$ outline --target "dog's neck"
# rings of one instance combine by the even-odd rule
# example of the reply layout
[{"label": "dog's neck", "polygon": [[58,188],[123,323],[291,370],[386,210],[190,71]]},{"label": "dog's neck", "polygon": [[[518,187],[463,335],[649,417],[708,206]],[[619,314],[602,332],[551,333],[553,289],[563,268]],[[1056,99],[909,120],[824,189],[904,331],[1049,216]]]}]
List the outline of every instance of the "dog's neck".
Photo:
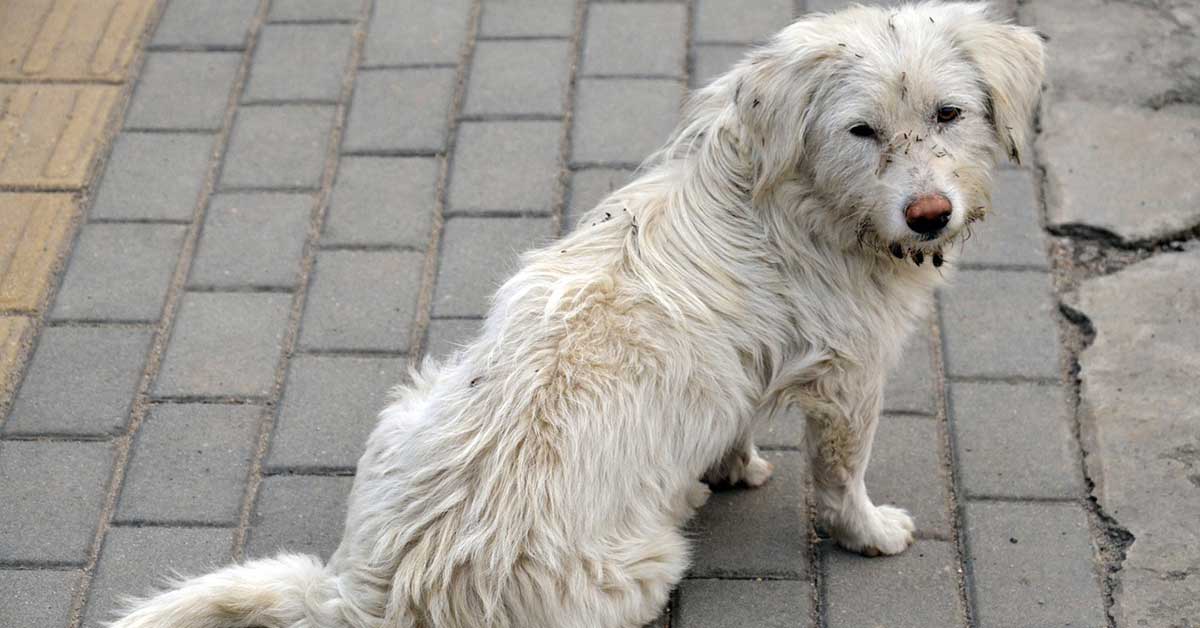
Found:
[{"label": "dog's neck", "polygon": [[[827,202],[799,177],[752,201],[745,181],[718,176],[700,160],[687,159],[676,164],[676,198],[666,204],[666,223],[678,238],[691,238],[711,253],[705,259],[724,265],[725,276],[746,279],[733,285],[745,303],[775,303],[763,311],[788,313],[785,320],[764,315],[759,324],[782,327],[769,337],[784,339],[783,348],[762,348],[786,362],[790,355],[804,354],[817,345],[832,352],[851,356],[881,349],[887,361],[898,349],[890,338],[878,343],[872,336],[876,329],[909,329],[930,309],[932,291],[943,282],[945,271],[929,262],[919,266],[908,258],[895,258],[884,247],[858,241],[851,225],[838,224]],[[842,301],[842,307],[830,308],[829,301]],[[832,310],[843,313],[838,319],[828,317]]]}]

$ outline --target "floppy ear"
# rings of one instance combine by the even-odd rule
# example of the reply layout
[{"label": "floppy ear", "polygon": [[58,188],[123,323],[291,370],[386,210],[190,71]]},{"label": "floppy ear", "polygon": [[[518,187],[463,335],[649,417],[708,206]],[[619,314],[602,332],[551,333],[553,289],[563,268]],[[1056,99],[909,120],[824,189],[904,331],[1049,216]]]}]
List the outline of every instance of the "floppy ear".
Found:
[{"label": "floppy ear", "polygon": [[1030,132],[1044,75],[1044,46],[1038,34],[1030,28],[991,21],[985,13],[966,21],[960,28],[958,34],[959,43],[979,69],[989,97],[990,118],[997,135],[997,141],[1009,158],[1018,163]]},{"label": "floppy ear", "polygon": [[805,137],[811,120],[812,103],[823,83],[829,84],[831,65],[823,62],[834,54],[812,32],[812,20],[801,20],[786,28],[767,46],[754,52],[739,68],[733,102],[741,129],[740,138],[744,157],[750,161],[752,168],[752,198],[759,199],[782,178],[799,164],[804,154]]}]

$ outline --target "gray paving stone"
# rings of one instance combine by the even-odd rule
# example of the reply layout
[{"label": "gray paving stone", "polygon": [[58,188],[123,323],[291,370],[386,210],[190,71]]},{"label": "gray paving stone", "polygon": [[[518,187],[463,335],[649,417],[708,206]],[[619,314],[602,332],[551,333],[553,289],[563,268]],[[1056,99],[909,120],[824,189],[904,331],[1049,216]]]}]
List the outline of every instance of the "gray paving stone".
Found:
[{"label": "gray paving stone", "polygon": [[691,537],[695,539],[695,549],[690,577],[769,577],[804,578],[808,572],[808,529],[805,493],[806,462],[799,452],[764,452],[764,457],[775,465],[774,474],[766,485],[757,489],[717,489],[690,525]]},{"label": "gray paving stone", "polygon": [[937,541],[919,541],[901,555],[884,558],[867,558],[827,545],[827,619],[829,628],[861,628],[885,625],[889,628],[923,628],[965,626],[965,614],[960,603],[958,583],[959,560],[953,543]]},{"label": "gray paving stone", "polygon": [[572,48],[571,42],[565,40],[545,41],[480,41],[476,46],[465,98],[464,115],[495,114],[530,114],[563,115],[564,111]]},{"label": "gray paving stone", "polygon": [[572,161],[578,163],[616,163],[636,165],[665,142],[676,123],[683,95],[683,86],[679,82],[667,80],[601,79],[581,79],[578,84],[576,99],[576,115],[572,137]]},{"label": "gray paving stone", "polygon": [[1023,376],[1056,379],[1060,376],[1057,329],[1055,325],[1054,301],[1050,294],[1049,277],[1039,272],[985,271],[962,271],[957,274],[952,286],[941,294],[941,306],[947,374],[952,376],[1005,377]]},{"label": "gray paving stone", "polygon": [[403,380],[407,372],[407,359],[389,358],[299,355],[290,364],[282,402],[266,462],[269,471],[315,469],[353,470],[380,412],[389,401],[389,391]]},{"label": "gray paving stone", "polygon": [[438,359],[445,359],[474,340],[478,335],[482,326],[482,319],[433,319],[429,322],[424,349],[424,354]]},{"label": "gray paving stone", "polygon": [[550,212],[558,195],[559,151],[561,124],[557,122],[525,121],[501,122],[465,122],[459,127],[457,147],[450,176],[449,209],[454,212],[471,211],[476,212],[497,211]]},{"label": "gray paving stone", "polygon": [[284,105],[280,106],[241,106],[238,111],[221,176],[221,186],[225,188],[238,186],[284,188],[315,188],[319,186],[325,165],[326,149],[333,121],[334,107],[315,105]]},{"label": "gray paving stone", "polygon": [[805,433],[805,426],[803,413],[797,408],[793,407],[780,413],[769,421],[765,421],[759,424],[755,432],[755,442],[757,446],[765,448],[784,448],[797,449],[802,447]]},{"label": "gray paving stone", "polygon": [[1081,415],[1090,476],[1095,482],[1094,494],[1103,510],[1134,537],[1116,578],[1112,611],[1118,626],[1185,626],[1200,616],[1200,528],[1200,501],[1195,498],[1200,487],[1200,394],[1195,375],[1200,369],[1200,327],[1196,323],[1196,277],[1200,275],[1200,248],[1183,253],[1163,253],[1113,274],[1087,280],[1065,301],[1090,319],[1096,333],[1094,340],[1080,355]]},{"label": "gray paving stone", "polygon": [[1105,230],[1129,241],[1167,237],[1200,224],[1200,182],[1193,176],[1200,168],[1200,106],[1178,106],[1152,111],[1142,108],[1070,101],[1048,103],[1044,111],[1046,131],[1038,138],[1038,150],[1047,171],[1045,188],[1048,223],[1055,227],[1081,225]]},{"label": "gray paving stone", "polygon": [[920,322],[918,327],[906,341],[898,365],[890,371],[886,379],[883,404],[885,411],[918,413],[931,415],[936,412],[936,386],[938,375],[934,369],[930,331],[926,322]]},{"label": "gray paving stone", "polygon": [[132,321],[158,321],[161,311],[186,233],[186,227],[180,225],[130,224],[89,224],[84,226],[51,313],[54,319],[97,319]]},{"label": "gray paving stone", "polygon": [[1103,627],[1106,623],[1086,516],[1078,505],[1071,503],[968,503],[965,508],[966,530],[976,625],[980,628],[1041,628],[1046,626]]},{"label": "gray paving stone", "polygon": [[152,44],[158,46],[217,46],[244,49],[249,28],[257,10],[257,3],[244,0],[171,0],[168,5],[157,27]]},{"label": "gray paving stone", "polygon": [[291,305],[291,295],[270,293],[190,293],[185,293],[153,392],[158,396],[202,397],[207,396],[267,396],[275,385],[275,371]]},{"label": "gray paving stone", "polygon": [[728,42],[747,43],[762,42],[790,23],[793,19],[794,3],[790,0],[760,0],[754,3],[753,9],[748,8],[745,3],[738,0],[699,0],[696,10],[695,39],[699,42]]},{"label": "gray paving stone", "polygon": [[71,596],[79,580],[79,572],[56,572],[46,569],[0,569],[0,591],[5,591],[5,603],[0,605],[0,626],[23,627],[65,627],[71,619]]},{"label": "gray paving stone", "polygon": [[908,510],[915,520],[918,535],[946,539],[951,538],[953,525],[950,513],[948,472],[941,455],[943,442],[935,418],[883,416],[879,422],[866,478],[867,488],[872,501],[877,504],[891,504]]},{"label": "gray paving stone", "polygon": [[250,405],[197,404],[167,404],[154,407],[143,422],[136,437],[114,520],[120,523],[159,523],[220,525],[237,526],[247,476],[258,440],[259,423],[265,408]]},{"label": "gray paving stone", "polygon": [[693,47],[693,65],[691,77],[691,84],[693,88],[703,87],[722,74],[729,70],[746,55],[749,47],[738,44],[700,44]]},{"label": "gray paving stone", "polygon": [[552,220],[540,218],[460,218],[448,219],[442,237],[441,260],[438,265],[433,314],[442,317],[472,317],[485,315],[492,295],[502,282],[517,270],[519,254],[537,245],[552,239]]},{"label": "gray paving stone", "polygon": [[63,627],[69,623],[73,591],[79,580],[79,571],[29,570],[0,570],[0,590],[5,591],[5,601],[0,607],[0,625],[16,628]]},{"label": "gray paving stone", "polygon": [[158,589],[177,573],[192,576],[203,574],[229,563],[233,541],[233,530],[220,528],[114,527],[108,531],[101,553],[83,617],[83,628],[98,628],[117,618],[124,596],[144,596]]},{"label": "gray paving stone", "polygon": [[214,136],[194,133],[149,133],[123,132],[117,137],[90,213],[92,219],[153,219],[190,221],[208,169]]},{"label": "gray paving stone", "polygon": [[631,3],[599,3],[589,6],[582,62],[582,70],[585,75],[613,75],[622,74],[683,76],[687,43],[687,12],[684,4],[658,3],[641,4]]},{"label": "gray paving stone", "polygon": [[318,256],[301,326],[300,343],[304,349],[387,351],[408,351],[410,329],[416,314],[416,305],[424,263],[424,255],[420,253],[387,251],[323,251]]},{"label": "gray paving stone", "polygon": [[677,608],[672,626],[676,628],[740,628],[751,626],[758,628],[794,628],[798,626],[809,626],[812,600],[812,585],[805,581],[773,580],[724,580],[690,579],[682,582],[679,588]]},{"label": "gray paving stone", "polygon": [[481,36],[560,36],[565,37],[573,34],[575,23],[575,6],[571,3],[558,0],[485,0],[482,4],[482,11],[480,31]]},{"label": "gray paving stone", "polygon": [[347,500],[353,481],[351,477],[283,475],[265,477],[260,488],[247,543],[246,554],[251,557],[271,556],[282,550],[312,554],[327,559],[337,547],[343,530]]},{"label": "gray paving stone", "polygon": [[[1195,51],[1200,42],[1194,27],[1200,17],[1200,11],[1194,3],[1112,3],[1101,0],[1078,0],[1067,5],[1059,3],[1032,3],[1023,8],[1022,17],[1048,36],[1046,60],[1047,77],[1053,97],[1133,104],[1162,102],[1172,94],[1183,94],[1200,80]],[[1117,159],[1126,164],[1137,159]],[[1084,127],[1091,131],[1103,131],[1099,128]],[[1140,146],[1154,146],[1148,141]],[[1078,19],[1082,15],[1088,16],[1087,20]]]},{"label": "gray paving stone", "polygon": [[359,16],[363,4],[362,0],[272,0],[268,20],[354,20]]},{"label": "gray paving stone", "polygon": [[262,28],[257,42],[247,84],[242,97],[244,102],[271,100],[315,100],[336,101],[341,91],[343,76],[353,43],[353,26],[340,24],[273,24]]},{"label": "gray paving stone", "polygon": [[440,68],[415,68],[407,69],[362,71],[358,74],[342,149],[347,152],[432,152],[445,150],[448,117],[456,80],[454,69]]},{"label": "gray paving stone", "polygon": [[145,359],[152,337],[150,329],[75,327],[46,327],[42,332],[33,358],[4,427],[5,434],[101,435],[119,433],[127,423],[132,400],[140,382]]},{"label": "gray paving stone", "polygon": [[241,55],[233,52],[152,52],[147,55],[138,84],[125,118],[125,128],[154,129],[203,129],[215,131],[221,128],[231,87],[241,62]]},{"label": "gray paving stone", "polygon": [[1028,170],[999,169],[996,173],[992,209],[983,222],[973,225],[974,235],[963,247],[962,262],[970,264],[985,264],[999,266],[1019,266],[1048,268],[1046,256],[1046,243],[1040,228],[1040,211],[1035,192],[1033,174]]},{"label": "gray paving stone", "polygon": [[995,382],[977,383],[955,382],[950,385],[950,414],[954,429],[960,478],[964,492],[969,496],[989,496],[1039,498],[1075,498],[1083,492],[1065,391],[1058,385],[1014,384]]},{"label": "gray paving stone", "polygon": [[422,0],[396,0],[376,5],[366,43],[364,65],[371,66],[391,64],[438,63],[457,64],[470,25],[471,7],[469,0],[443,0],[435,3]]},{"label": "gray paving stone", "polygon": [[188,281],[188,286],[223,287],[273,287],[292,288],[298,284],[300,266],[314,200],[311,195],[274,193],[216,194],[210,203]]},{"label": "gray paving stone", "polygon": [[403,246],[423,249],[428,245],[437,195],[439,162],[432,158],[343,157],[340,163],[320,241],[326,245],[378,245]]},{"label": "gray paving stone", "polygon": [[630,169],[590,168],[573,172],[570,181],[569,199],[561,228],[564,234],[574,230],[586,212],[592,209],[610,193],[621,187],[633,179],[634,171]]},{"label": "gray paving stone", "polygon": [[63,565],[82,565],[86,560],[108,487],[113,459],[112,445],[100,442],[63,442],[5,441],[0,444],[0,504],[5,504],[0,510],[0,562]]}]

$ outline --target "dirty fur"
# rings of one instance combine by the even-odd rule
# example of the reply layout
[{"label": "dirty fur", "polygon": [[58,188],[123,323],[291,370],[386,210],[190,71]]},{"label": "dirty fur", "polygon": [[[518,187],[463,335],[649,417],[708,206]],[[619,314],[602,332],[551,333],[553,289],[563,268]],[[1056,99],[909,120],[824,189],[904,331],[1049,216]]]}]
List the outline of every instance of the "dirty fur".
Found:
[{"label": "dirty fur", "polygon": [[[523,257],[521,268],[496,294],[480,337],[442,364],[427,362],[384,412],[358,465],[342,542],[328,564],[298,554],[255,560],[183,582],[135,607],[115,628],[208,628],[252,626],[307,628],[638,628],[655,618],[689,565],[689,542],[679,529],[709,494],[699,478],[759,486],[771,475],[751,436],[757,423],[790,403],[804,410],[819,521],[842,547],[869,555],[901,553],[912,541],[913,521],[903,509],[873,504],[863,481],[882,400],[883,381],[909,331],[927,310],[969,222],[986,214],[995,160],[1021,152],[1042,79],[1042,44],[1031,30],[998,22],[980,4],[930,3],[891,9],[861,8],[799,20],[692,97],[681,124],[665,147],[646,161],[641,176],[600,203],[570,236]],[[954,210],[944,231],[925,237],[906,228],[903,210],[914,198],[935,192],[947,196]],[[942,125],[935,114],[944,105],[961,109],[959,119]],[[873,138],[849,133],[859,123],[872,126]]]}]

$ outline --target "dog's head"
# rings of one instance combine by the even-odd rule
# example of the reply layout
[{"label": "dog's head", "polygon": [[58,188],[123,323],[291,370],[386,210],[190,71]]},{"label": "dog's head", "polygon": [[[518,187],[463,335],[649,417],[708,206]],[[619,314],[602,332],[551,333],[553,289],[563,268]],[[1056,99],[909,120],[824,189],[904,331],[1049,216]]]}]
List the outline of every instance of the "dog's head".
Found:
[{"label": "dog's head", "polygon": [[806,195],[820,197],[822,217],[859,242],[891,251],[898,257],[936,251],[959,235],[970,222],[983,217],[990,205],[991,171],[999,155],[1019,161],[1040,92],[1043,73],[1043,43],[1033,30],[995,20],[984,5],[973,3],[925,3],[890,9],[859,7],[838,13],[803,19],[791,25],[710,88],[709,94],[733,101],[731,120],[736,127],[740,154],[749,164],[749,188],[757,201],[797,184],[807,186]]}]

